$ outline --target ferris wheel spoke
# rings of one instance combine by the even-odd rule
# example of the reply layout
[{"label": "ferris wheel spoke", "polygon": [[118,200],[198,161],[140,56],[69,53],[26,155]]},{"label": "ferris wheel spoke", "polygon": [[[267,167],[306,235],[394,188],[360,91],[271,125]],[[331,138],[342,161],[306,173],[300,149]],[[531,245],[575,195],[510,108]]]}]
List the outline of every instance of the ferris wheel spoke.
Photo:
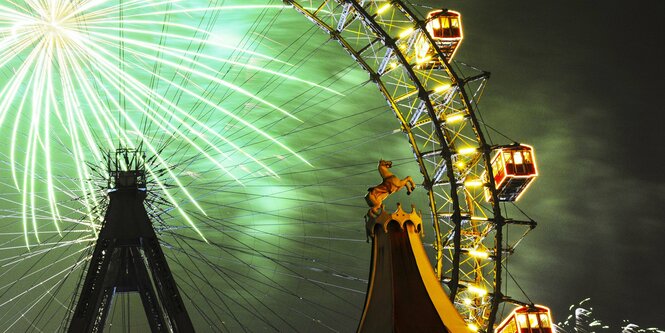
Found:
[{"label": "ferris wheel spoke", "polygon": [[[208,255],[199,254],[194,256],[199,260],[206,261],[206,265],[211,265],[217,268],[218,274],[222,274],[235,283],[239,281],[252,281],[261,285],[275,290],[290,296],[294,297],[302,302],[310,303],[312,306],[321,307],[322,305],[312,301],[302,295],[296,290],[291,291],[289,287],[277,281],[276,278],[270,278],[264,273],[260,273],[263,269],[255,263],[251,263],[240,259],[239,254],[234,254],[227,249],[223,250],[229,255],[238,259],[237,264],[251,268],[251,271],[257,272],[263,278],[259,279],[254,278],[250,275],[245,275],[242,269],[228,269],[227,265],[218,266],[210,261],[215,258]],[[287,272],[273,272],[273,274],[284,277],[301,279],[310,283],[314,283],[330,287],[335,287],[335,285],[331,285],[322,281],[318,281],[307,278],[299,274],[295,274]],[[270,259],[269,262],[281,262],[281,259]],[[331,308],[323,307],[327,311],[336,311]],[[275,268],[266,268],[266,272],[271,271]],[[189,241],[197,241],[195,238]],[[233,278],[236,274],[239,278]],[[356,291],[354,292],[362,293],[362,291]],[[263,255],[260,257],[268,258]],[[265,303],[264,306],[269,307]],[[256,297],[252,295],[251,297]]]}]

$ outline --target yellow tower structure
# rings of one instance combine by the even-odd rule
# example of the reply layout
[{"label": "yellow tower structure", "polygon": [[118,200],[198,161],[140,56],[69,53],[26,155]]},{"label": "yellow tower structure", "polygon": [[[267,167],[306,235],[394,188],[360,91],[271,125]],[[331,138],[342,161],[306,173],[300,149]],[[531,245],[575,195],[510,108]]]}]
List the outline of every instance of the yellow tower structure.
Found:
[{"label": "yellow tower structure", "polygon": [[471,332],[447,296],[436,276],[421,241],[422,231],[422,222],[421,215],[413,205],[410,213],[404,212],[399,203],[397,209],[394,213],[388,213],[384,210],[374,218],[369,213],[366,222],[367,232],[372,241],[370,276],[364,309],[357,333],[408,332],[412,333],[423,332],[436,332],[467,333]]}]

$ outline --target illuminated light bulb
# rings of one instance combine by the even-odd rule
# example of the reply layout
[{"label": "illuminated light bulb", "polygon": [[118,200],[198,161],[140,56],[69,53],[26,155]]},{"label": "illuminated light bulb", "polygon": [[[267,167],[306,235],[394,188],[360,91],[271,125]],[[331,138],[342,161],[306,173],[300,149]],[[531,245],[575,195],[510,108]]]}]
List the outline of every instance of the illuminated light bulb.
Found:
[{"label": "illuminated light bulb", "polygon": [[476,325],[472,323],[470,323],[469,322],[468,327],[471,331],[475,332],[479,331],[479,327]]},{"label": "illuminated light bulb", "polygon": [[463,169],[466,165],[464,161],[459,161],[455,163],[455,166],[459,169]]},{"label": "illuminated light bulb", "polygon": [[464,119],[464,115],[460,113],[455,113],[457,114],[453,114],[446,117],[445,120],[448,123],[452,123],[460,121]]},{"label": "illuminated light bulb", "polygon": [[440,86],[439,86],[434,89],[434,92],[438,93],[449,89],[451,88],[451,85],[449,84],[444,84]]},{"label": "illuminated light bulb", "polygon": [[474,250],[470,250],[468,253],[472,256],[479,258],[486,259],[490,256],[489,255],[487,252],[483,251]]},{"label": "illuminated light bulb", "polygon": [[464,304],[468,306],[472,304],[472,300],[468,298],[464,298],[463,301]]},{"label": "illuminated light bulb", "polygon": [[423,58],[417,58],[417,64],[419,64],[419,65],[430,60],[431,58],[431,56],[427,56]]},{"label": "illuminated light bulb", "polygon": [[389,3],[382,5],[377,11],[378,16],[379,15],[381,14],[391,7],[391,4]]},{"label": "illuminated light bulb", "polygon": [[398,37],[403,38],[411,34],[414,30],[413,28],[409,28],[398,35],[400,36]]},{"label": "illuminated light bulb", "polygon": [[458,154],[465,155],[471,154],[476,152],[476,148],[472,147],[465,147],[467,148],[462,148],[458,150]]},{"label": "illuminated light bulb", "polygon": [[484,289],[473,285],[469,285],[467,288],[469,291],[481,297],[485,296],[488,292]]},{"label": "illuminated light bulb", "polygon": [[475,187],[482,186],[483,184],[483,182],[479,180],[468,180],[470,181],[466,181],[464,184],[465,187]]},{"label": "illuminated light bulb", "polygon": [[390,68],[393,69],[397,67],[397,63],[393,62],[390,64]]}]

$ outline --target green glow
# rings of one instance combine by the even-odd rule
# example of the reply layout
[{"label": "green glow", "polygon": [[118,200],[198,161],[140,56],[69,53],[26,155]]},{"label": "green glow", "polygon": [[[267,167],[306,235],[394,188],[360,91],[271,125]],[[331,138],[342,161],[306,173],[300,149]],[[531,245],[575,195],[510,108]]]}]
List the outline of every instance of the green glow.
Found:
[{"label": "green glow", "polygon": [[[301,154],[278,139],[254,120],[225,107],[226,100],[209,93],[206,87],[252,101],[263,114],[275,112],[284,117],[283,122],[302,120],[286,108],[250,89],[219,76],[219,67],[235,71],[242,70],[301,84],[331,95],[342,96],[340,92],[283,70],[293,68],[294,64],[233,42],[232,31],[220,35],[196,25],[194,19],[216,12],[230,13],[247,10],[282,10],[284,5],[186,6],[184,1],[149,2],[134,0],[119,4],[101,0],[76,2],[63,0],[46,2],[20,1],[0,4],[0,73],[7,77],[0,92],[0,129],[5,133],[10,130],[8,150],[10,169],[15,189],[21,193],[21,218],[26,246],[30,246],[30,233],[39,242],[40,217],[43,213],[53,221],[56,231],[62,236],[61,222],[63,218],[59,202],[63,200],[63,191],[80,202],[87,226],[95,236],[103,216],[95,208],[102,197],[93,184],[89,164],[104,170],[102,151],[113,150],[120,146],[137,147],[141,144],[156,157],[156,167],[166,170],[166,179],[160,179],[153,167],[148,170],[157,188],[176,209],[184,220],[204,240],[203,234],[181,205],[190,203],[205,217],[206,211],[162,154],[163,148],[154,138],[165,137],[188,146],[228,179],[241,184],[242,173],[259,172],[253,168],[247,168],[242,161],[250,161],[273,177],[279,177],[265,156],[245,147],[246,143],[236,139],[254,133],[307,165],[312,166]],[[229,136],[219,129],[223,122],[235,133]],[[259,63],[274,64],[274,68]]]},{"label": "green glow", "polygon": [[[196,305],[213,293],[198,277],[209,277],[215,288],[231,290],[243,299],[229,303],[229,314],[246,322],[247,330],[257,330],[250,313],[246,320],[243,308],[269,313],[264,305],[256,303],[245,291],[266,290],[265,304],[292,323],[276,323],[278,330],[295,331],[326,330],[324,324],[344,332],[349,318],[337,323],[319,314],[288,318],[294,310],[330,308],[348,318],[355,316],[354,304],[364,292],[363,278],[366,273],[364,231],[357,232],[363,210],[358,203],[359,194],[376,179],[374,150],[404,162],[411,152],[400,149],[401,157],[380,146],[404,142],[378,140],[387,134],[368,136],[366,129],[373,127],[393,130],[393,119],[367,110],[386,106],[373,85],[361,85],[368,77],[355,67],[351,59],[317,30],[311,29],[312,40],[299,36],[312,25],[296,13],[279,6],[251,6],[255,12],[225,10],[231,17],[219,17],[212,26],[199,23],[199,18],[208,2],[190,1],[147,2],[126,0],[125,19],[159,22],[160,18],[145,12],[160,11],[169,18],[145,29],[152,34],[131,32],[144,28],[126,23],[121,39],[113,7],[97,17],[108,30],[76,28],[87,37],[58,41],[44,75],[34,75],[39,58],[24,65],[38,41],[24,47],[21,59],[0,49],[0,63],[9,55],[8,63],[0,69],[0,88],[9,91],[12,80],[18,81],[14,100],[0,99],[6,119],[0,130],[8,143],[17,116],[16,174],[20,186],[13,185],[9,175],[9,144],[0,145],[0,213],[3,221],[0,267],[0,293],[7,291],[0,304],[2,328],[23,332],[30,325],[43,331],[55,331],[57,323],[45,321],[67,311],[61,293],[74,291],[72,283],[82,272],[87,252],[101,226],[99,201],[107,200],[102,188],[107,184],[89,180],[107,177],[102,161],[108,150],[141,146],[148,158],[149,197],[145,204],[149,208],[151,196],[158,195],[162,204],[149,213],[160,212],[161,218],[151,217],[180,286]],[[24,166],[35,89],[25,89],[29,78],[53,83],[45,85],[37,135],[35,168]],[[268,9],[268,16],[284,20],[270,31],[243,34],[263,7]],[[28,192],[35,194],[35,210],[27,209],[26,226],[22,231],[22,180],[28,170]],[[304,121],[300,122],[273,107],[218,81],[226,81]],[[324,304],[331,291],[340,294],[343,305]],[[232,333],[243,329],[229,317],[220,315]],[[16,115],[22,96],[28,96],[21,118]],[[355,170],[365,163],[371,170],[361,178]],[[233,273],[233,281],[216,278],[220,271]],[[183,36],[160,39],[162,27],[169,34]],[[61,233],[52,222],[57,209]],[[124,43],[124,62],[118,52],[118,43]],[[19,28],[14,45],[25,39]],[[44,321],[32,320],[44,308]],[[16,73],[26,65],[25,77],[19,79]],[[132,75],[118,78],[119,68]],[[48,140],[50,157],[46,157],[44,140]],[[314,322],[314,327],[301,327],[300,322]],[[169,13],[166,3],[178,4]],[[197,255],[206,256],[197,268]],[[206,295],[195,294],[199,285]],[[203,315],[214,316],[207,307]],[[309,53],[320,47],[322,54]],[[312,168],[304,159],[321,168]],[[192,29],[180,28],[191,23]],[[93,3],[83,0],[81,6]]]}]

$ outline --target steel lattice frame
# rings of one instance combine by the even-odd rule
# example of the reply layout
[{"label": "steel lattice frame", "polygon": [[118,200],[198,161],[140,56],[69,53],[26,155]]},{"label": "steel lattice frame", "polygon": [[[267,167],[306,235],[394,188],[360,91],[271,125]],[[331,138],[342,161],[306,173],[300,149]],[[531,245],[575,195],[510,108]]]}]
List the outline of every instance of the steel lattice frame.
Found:
[{"label": "steel lattice frame", "polygon": [[[510,299],[501,292],[502,264],[506,256],[526,233],[536,225],[533,221],[522,222],[505,219],[502,214],[493,177],[483,177],[484,172],[491,174],[490,154],[495,146],[490,146],[482,131],[474,109],[490,74],[468,67],[463,76],[460,69],[455,70],[445,59],[426,30],[424,21],[401,1],[380,1],[324,0],[306,1],[284,0],[335,39],[369,75],[389,104],[410,144],[424,180],[423,186],[428,192],[431,214],[436,235],[436,271],[439,278],[448,286],[451,298],[470,327],[483,331],[492,331],[499,304]],[[416,41],[428,43],[436,51],[442,65],[438,68],[420,69],[416,65]],[[504,244],[503,229],[509,223],[526,226],[526,230],[514,245]],[[483,197],[486,190],[492,195],[492,203],[487,203]]]}]

